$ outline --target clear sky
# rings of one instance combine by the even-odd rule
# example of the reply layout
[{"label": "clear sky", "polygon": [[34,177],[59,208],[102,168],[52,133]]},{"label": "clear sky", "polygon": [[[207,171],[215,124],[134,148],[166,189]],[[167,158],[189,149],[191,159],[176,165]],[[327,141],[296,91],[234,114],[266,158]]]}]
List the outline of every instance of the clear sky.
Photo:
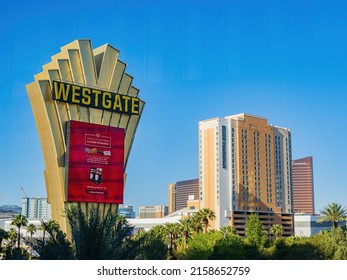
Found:
[{"label": "clear sky", "polygon": [[290,128],[292,132],[293,159],[312,155],[314,162],[315,203],[317,212],[328,203],[337,202],[347,207],[347,184],[344,176],[347,172],[347,116],[347,2],[331,0],[271,0],[238,0],[112,1],[7,1],[1,6],[0,29],[0,150],[0,204],[21,204],[22,186],[28,196],[46,196],[43,174],[44,167],[41,147],[25,85],[33,81],[33,75],[42,71],[41,66],[51,61],[50,57],[60,51],[60,47],[76,39],[88,38],[92,40],[93,48],[108,43],[120,50],[120,59],[128,64],[126,72],[134,77],[133,85],[140,89],[140,97],[147,102],[139,125],[127,167],[128,178],[125,191],[125,204],[133,206],[167,204],[167,187],[169,183],[198,177],[198,121],[210,118],[245,113],[266,117],[270,124]]}]

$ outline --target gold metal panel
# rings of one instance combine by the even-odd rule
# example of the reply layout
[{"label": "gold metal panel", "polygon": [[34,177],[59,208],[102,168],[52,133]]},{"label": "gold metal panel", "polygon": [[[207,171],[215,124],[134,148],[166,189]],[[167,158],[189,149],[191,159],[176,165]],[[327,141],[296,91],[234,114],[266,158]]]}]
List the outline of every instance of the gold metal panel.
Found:
[{"label": "gold metal panel", "polygon": [[[72,73],[68,59],[58,59],[58,64],[60,75],[62,81],[71,82],[73,82]],[[79,120],[79,114],[77,106],[72,104],[65,103],[65,105],[67,112],[67,118],[62,119],[63,122],[69,120]],[[67,58],[67,54],[66,52],[66,56]]]},{"label": "gold metal panel", "polygon": [[[120,82],[119,91],[117,92],[124,94],[128,94],[133,78],[129,75],[125,73],[124,74],[122,77],[121,84]],[[126,129],[129,121],[130,117],[129,115],[124,114],[120,117],[119,122],[119,127]]]},{"label": "gold metal panel", "polygon": [[56,62],[58,62],[58,67],[60,74],[62,80],[64,81],[71,82],[73,80],[72,77],[70,68],[68,59],[60,59]]},{"label": "gold metal panel", "polygon": [[[125,70],[126,64],[119,60],[118,60],[114,69],[114,71],[112,77],[110,86],[110,90],[114,92],[118,92],[121,81]],[[118,127],[121,115],[118,113],[113,112],[110,119],[110,125]]]},{"label": "gold metal panel", "polygon": [[[94,57],[98,57],[100,61],[96,62],[98,75],[98,86],[105,89],[109,88],[112,81],[112,78],[114,71],[118,58],[119,51],[107,44],[94,50]],[[101,123],[108,125],[110,124],[112,112],[105,110],[103,112]]]},{"label": "gold metal panel", "polygon": [[51,127],[54,140],[54,143],[56,151],[56,158],[58,161],[58,165],[60,166],[64,166],[64,160],[63,156],[65,152],[64,148],[65,144],[62,137],[62,132],[60,128],[60,122],[56,112],[56,108],[54,102],[52,102],[51,95],[51,89],[49,81],[39,81],[40,91],[42,96],[43,96],[46,106],[47,113]]},{"label": "gold metal panel", "polygon": [[110,90],[114,92],[118,92],[120,83],[124,72],[126,67],[126,64],[119,60],[118,60],[114,69],[114,73],[113,71],[111,82],[109,86]]},{"label": "gold metal panel", "polygon": [[119,88],[118,92],[122,94],[127,94],[128,92],[133,79],[134,78],[129,75],[125,73],[122,77],[121,83]]},{"label": "gold metal panel", "polygon": [[129,90],[129,95],[132,96],[136,96],[134,97],[138,96],[139,93],[139,89],[135,88],[136,87],[131,86]]},{"label": "gold metal panel", "polygon": [[132,145],[137,127],[144,108],[145,103],[141,101],[140,103],[139,110],[139,115],[134,115],[130,117],[129,123],[125,132],[124,154],[125,160],[125,168],[127,165],[127,163]]},{"label": "gold metal panel", "polygon": [[[96,71],[91,43],[89,40],[80,40],[79,43],[79,49],[80,59],[82,67],[82,71],[84,76],[84,84],[87,84],[92,87],[97,85],[96,75]],[[92,108],[88,108],[89,112],[89,119],[91,123],[101,124],[102,112],[102,110],[100,110]]]},{"label": "gold metal panel", "polygon": [[[110,88],[110,86],[112,78],[113,71],[117,62],[119,51],[109,45],[104,45],[102,48],[104,49],[101,63],[99,71],[98,86],[102,88]],[[94,55],[98,53],[97,51],[94,51]]]},{"label": "gold metal panel", "polygon": [[52,217],[60,223],[62,229],[66,230],[66,220],[61,218],[61,212],[64,207],[64,198],[62,194],[65,188],[61,184],[60,176],[57,164],[57,155],[53,133],[48,113],[47,112],[45,104],[45,97],[41,92],[41,88],[48,84],[48,81],[44,81],[41,85],[37,82],[30,83],[26,87],[32,108],[41,142],[46,170],[44,171],[45,183],[46,181],[47,199],[51,205],[52,213]]}]

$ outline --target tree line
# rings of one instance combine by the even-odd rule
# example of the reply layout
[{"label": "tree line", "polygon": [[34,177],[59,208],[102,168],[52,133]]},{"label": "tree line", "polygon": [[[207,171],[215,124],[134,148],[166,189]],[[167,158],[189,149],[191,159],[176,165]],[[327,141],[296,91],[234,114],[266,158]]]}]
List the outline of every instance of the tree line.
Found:
[{"label": "tree line", "polygon": [[[312,237],[282,237],[284,227],[275,223],[267,232],[256,214],[252,214],[247,220],[245,230],[245,237],[238,235],[237,230],[229,225],[217,230],[211,229],[210,224],[216,217],[214,212],[209,209],[202,209],[190,216],[183,218],[178,222],[155,226],[151,230],[134,232],[134,229],[123,216],[109,212],[103,217],[98,206],[91,207],[87,216],[77,204],[71,204],[65,211],[70,227],[69,236],[62,232],[58,223],[52,220],[47,222],[41,221],[40,228],[28,223],[27,219],[21,215],[15,216],[11,224],[16,226],[8,231],[0,229],[0,258],[5,259],[79,260],[168,260],[172,259],[183,260],[233,259],[244,260],[252,259],[295,260],[305,259],[310,260],[347,260],[347,232],[346,227],[338,227],[338,221],[346,219],[346,209],[336,203],[332,203],[322,209],[323,216],[317,222],[329,221],[333,224],[331,230],[325,230]],[[26,227],[27,236],[22,237],[21,232],[22,227]],[[42,231],[42,237],[34,237],[38,229]]]}]

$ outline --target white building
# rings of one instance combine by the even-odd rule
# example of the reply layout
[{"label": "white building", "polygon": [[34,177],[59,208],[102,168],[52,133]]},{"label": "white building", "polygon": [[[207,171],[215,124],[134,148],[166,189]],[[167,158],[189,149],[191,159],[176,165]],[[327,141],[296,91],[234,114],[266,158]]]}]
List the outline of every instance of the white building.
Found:
[{"label": "white building", "polygon": [[22,200],[22,215],[23,215],[28,219],[42,219],[47,220],[51,219],[51,207],[49,203],[47,202],[47,198],[39,198],[27,197],[23,197]]},{"label": "white building", "polygon": [[196,209],[192,210],[187,207],[188,208],[181,209],[166,216],[161,218],[145,218],[127,219],[130,225],[130,226],[134,227],[134,232],[139,232],[137,231],[143,230],[147,231],[154,227],[158,225],[164,225],[170,223],[178,223],[181,219],[192,215],[198,211],[198,209]]},{"label": "white building", "polygon": [[[321,217],[318,215],[298,214],[294,214],[294,218],[295,236],[302,237],[308,237],[313,236],[319,233],[320,231],[325,230],[330,230],[332,227],[332,223],[326,222],[321,223],[317,223],[317,220]],[[340,221],[337,226],[341,226],[346,225],[346,222]]]}]

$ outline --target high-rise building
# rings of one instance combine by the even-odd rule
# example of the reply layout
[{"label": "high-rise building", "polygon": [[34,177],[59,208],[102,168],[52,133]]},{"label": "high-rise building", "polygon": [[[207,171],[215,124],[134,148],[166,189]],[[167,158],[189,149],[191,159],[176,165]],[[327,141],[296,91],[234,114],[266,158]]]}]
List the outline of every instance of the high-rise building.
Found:
[{"label": "high-rise building", "polygon": [[194,179],[190,180],[180,181],[173,183],[169,184],[168,189],[168,200],[169,204],[168,208],[169,213],[171,213],[187,207],[187,201],[195,200],[199,200],[199,180],[197,179]]},{"label": "high-rise building", "polygon": [[51,219],[51,207],[49,203],[47,202],[47,198],[22,197],[22,215],[29,219],[42,219],[44,220]]},{"label": "high-rise building", "polygon": [[215,118],[199,122],[199,171],[200,193],[200,208],[208,208],[214,211],[216,215],[216,219],[213,224],[214,228],[231,225],[237,229],[239,234],[244,234],[247,217],[253,213],[257,214],[267,230],[274,224],[281,224],[284,228],[285,236],[292,235],[294,231],[293,224],[293,212],[291,171],[291,133],[289,129],[269,125],[267,119],[246,114],[239,114],[223,118]]},{"label": "high-rise building", "polygon": [[139,209],[139,218],[162,218],[168,215],[168,207],[163,205],[159,205],[155,206],[140,206]]},{"label": "high-rise building", "polygon": [[133,206],[123,205],[119,205],[118,209],[117,214],[124,216],[126,218],[135,218],[135,212],[133,210]]},{"label": "high-rise building", "polygon": [[292,171],[293,189],[293,193],[294,213],[303,213],[312,215],[315,214],[314,199],[313,169],[313,161],[312,157],[304,157],[306,158],[297,159],[292,161]]},{"label": "high-rise building", "polygon": [[176,211],[176,183],[172,183],[168,185],[168,212],[169,214]]}]

